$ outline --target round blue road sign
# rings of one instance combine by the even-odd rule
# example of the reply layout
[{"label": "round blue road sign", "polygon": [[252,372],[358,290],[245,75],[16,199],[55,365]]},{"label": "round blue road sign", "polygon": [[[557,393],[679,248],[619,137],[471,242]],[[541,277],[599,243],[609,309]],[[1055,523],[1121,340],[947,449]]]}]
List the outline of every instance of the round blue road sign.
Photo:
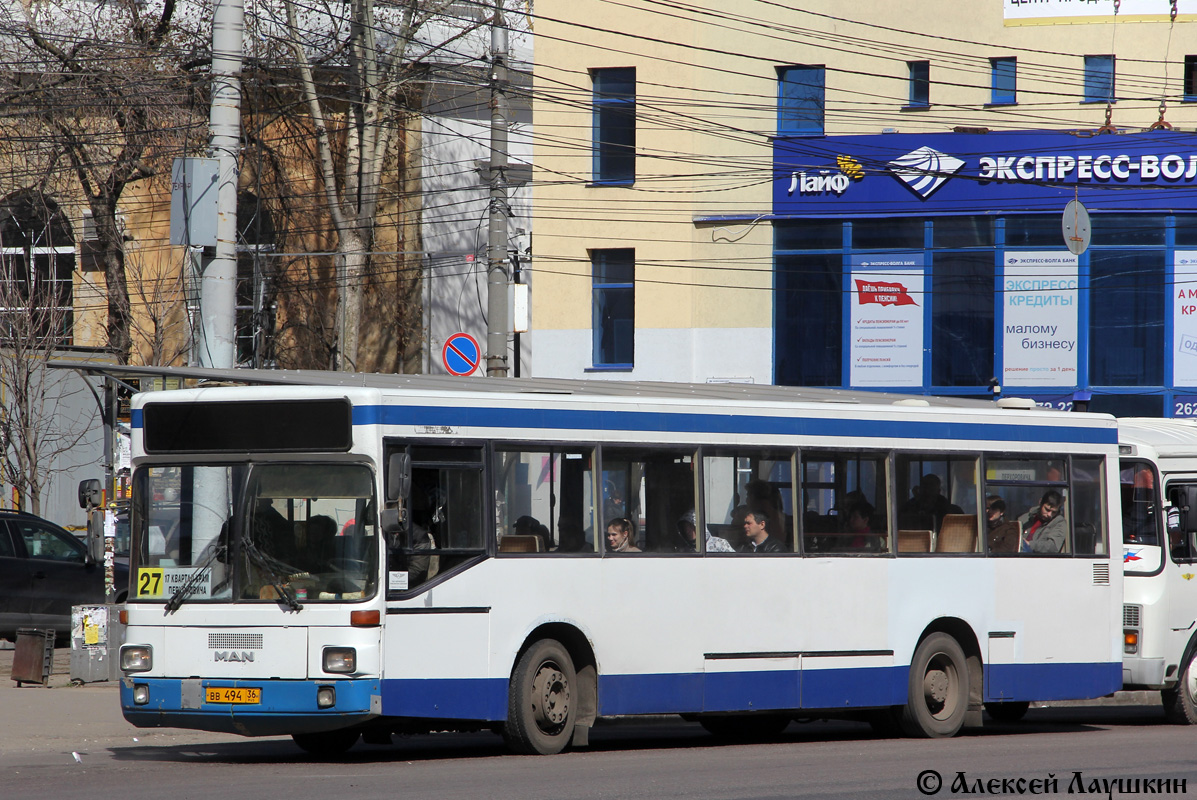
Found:
[{"label": "round blue road sign", "polygon": [[442,361],[445,368],[449,373],[458,376],[467,376],[477,371],[481,357],[481,349],[476,339],[467,333],[458,332],[452,335],[445,342],[442,352]]}]

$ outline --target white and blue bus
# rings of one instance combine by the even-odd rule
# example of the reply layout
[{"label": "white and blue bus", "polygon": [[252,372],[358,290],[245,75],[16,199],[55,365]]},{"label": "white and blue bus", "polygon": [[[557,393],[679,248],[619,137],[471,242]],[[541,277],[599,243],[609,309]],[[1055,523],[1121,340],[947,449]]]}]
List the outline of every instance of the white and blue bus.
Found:
[{"label": "white and blue bus", "polygon": [[1124,685],[1129,690],[1159,690],[1167,718],[1180,724],[1197,724],[1197,420],[1187,419],[1120,419],[1121,483],[1125,603],[1124,610]]},{"label": "white and blue bus", "polygon": [[[917,736],[949,736],[990,716],[1017,719],[1032,701],[1101,697],[1122,687],[1122,578],[1118,512],[1117,430],[1113,418],[983,403],[769,387],[229,372],[211,377],[295,385],[222,386],[138,394],[133,401],[132,585],[121,657],[123,713],[132,724],[291,737],[307,751],[336,753],[359,741],[386,742],[396,732],[493,729],[517,752],[548,754],[584,744],[596,718],[677,713],[725,736],[771,735],[796,718],[849,716]],[[1026,539],[989,519],[993,498],[1002,498],[1010,522],[1052,500],[1065,531],[1048,551],[1026,552]]]}]

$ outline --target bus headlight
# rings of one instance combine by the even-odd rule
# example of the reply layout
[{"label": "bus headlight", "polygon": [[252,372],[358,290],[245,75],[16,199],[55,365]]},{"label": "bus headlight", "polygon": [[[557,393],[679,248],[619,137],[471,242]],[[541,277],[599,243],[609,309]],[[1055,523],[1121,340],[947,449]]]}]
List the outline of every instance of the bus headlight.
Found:
[{"label": "bus headlight", "polygon": [[152,669],[152,647],[143,645],[126,645],[121,647],[120,654],[120,668],[125,672],[144,672]]},{"label": "bus headlight", "polygon": [[353,673],[356,669],[356,649],[351,647],[324,647],[323,652],[323,668],[326,673]]},{"label": "bus headlight", "polygon": [[135,684],[133,690],[133,701],[135,705],[145,705],[149,703],[150,695],[149,686],[145,684]]}]

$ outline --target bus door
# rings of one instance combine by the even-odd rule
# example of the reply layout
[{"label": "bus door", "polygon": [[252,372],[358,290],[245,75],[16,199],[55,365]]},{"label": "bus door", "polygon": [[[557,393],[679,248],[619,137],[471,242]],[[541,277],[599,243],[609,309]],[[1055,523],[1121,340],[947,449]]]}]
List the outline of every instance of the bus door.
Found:
[{"label": "bus door", "polygon": [[[1180,525],[1168,524],[1166,528],[1165,562],[1163,572],[1165,581],[1164,592],[1166,608],[1165,617],[1168,635],[1171,639],[1166,650],[1169,662],[1175,657],[1180,658],[1190,639],[1197,633],[1197,532],[1184,530]],[[1182,481],[1169,479],[1166,487],[1167,496],[1174,507],[1180,507],[1183,489],[1197,486],[1197,478],[1188,478]],[[1197,509],[1192,515],[1197,520]],[[1195,527],[1191,522],[1188,527]]]}]

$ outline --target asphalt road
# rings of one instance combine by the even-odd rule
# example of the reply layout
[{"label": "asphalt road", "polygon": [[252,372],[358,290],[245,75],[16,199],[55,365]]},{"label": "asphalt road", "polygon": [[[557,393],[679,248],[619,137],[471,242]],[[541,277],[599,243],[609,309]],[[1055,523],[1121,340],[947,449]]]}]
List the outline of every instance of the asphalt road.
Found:
[{"label": "asphalt road", "polygon": [[[0,797],[75,800],[253,797],[268,798],[409,798],[519,800],[670,798],[910,798],[1016,794],[1020,778],[1026,794],[1110,796],[1099,782],[1115,778],[1184,781],[1184,791],[1164,792],[1176,796],[1197,792],[1197,729],[1166,725],[1159,705],[1093,705],[1033,709],[1019,725],[993,725],[951,740],[880,739],[866,725],[848,722],[794,723],[775,743],[720,744],[697,726],[672,719],[608,723],[593,730],[590,748],[547,758],[511,756],[494,734],[422,736],[398,740],[390,747],[360,744],[339,760],[312,760],[285,738],[249,739],[188,731],[134,729],[120,716],[115,685],[70,686],[56,666],[53,688],[17,687],[8,680],[0,681]],[[962,772],[970,791],[951,791]]]}]

